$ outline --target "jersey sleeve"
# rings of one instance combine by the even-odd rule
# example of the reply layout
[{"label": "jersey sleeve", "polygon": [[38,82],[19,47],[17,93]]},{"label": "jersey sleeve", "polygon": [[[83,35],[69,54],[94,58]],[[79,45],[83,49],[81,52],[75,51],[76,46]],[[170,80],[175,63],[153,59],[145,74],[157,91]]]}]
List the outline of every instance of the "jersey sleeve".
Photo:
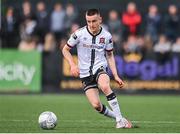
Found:
[{"label": "jersey sleeve", "polygon": [[112,35],[109,35],[107,38],[107,40],[105,50],[108,51],[112,51],[113,50],[113,46]]},{"label": "jersey sleeve", "polygon": [[67,40],[67,45],[72,48],[73,47],[77,44],[78,44],[79,40],[79,34],[77,30],[76,32],[75,32],[72,34],[71,35],[68,41]]}]

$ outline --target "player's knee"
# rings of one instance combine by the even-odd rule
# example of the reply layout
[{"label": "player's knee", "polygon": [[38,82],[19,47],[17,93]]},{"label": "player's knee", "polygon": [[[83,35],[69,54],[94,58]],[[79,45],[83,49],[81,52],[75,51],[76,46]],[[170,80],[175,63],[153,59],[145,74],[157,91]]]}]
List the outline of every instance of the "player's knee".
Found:
[{"label": "player's knee", "polygon": [[110,88],[109,84],[104,84],[100,85],[100,87],[103,92],[107,92],[111,89]]},{"label": "player's knee", "polygon": [[93,108],[97,110],[97,111],[101,111],[101,103],[99,102],[96,102],[92,103]]}]

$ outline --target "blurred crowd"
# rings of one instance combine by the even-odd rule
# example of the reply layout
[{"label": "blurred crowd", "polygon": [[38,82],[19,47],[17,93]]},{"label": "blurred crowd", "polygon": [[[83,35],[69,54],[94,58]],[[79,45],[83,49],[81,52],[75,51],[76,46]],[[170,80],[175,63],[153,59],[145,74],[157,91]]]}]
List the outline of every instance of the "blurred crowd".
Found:
[{"label": "blurred crowd", "polygon": [[[161,60],[165,57],[170,53],[180,53],[180,18],[177,5],[169,5],[165,13],[160,12],[157,5],[153,4],[148,6],[147,13],[141,13],[134,2],[128,3],[125,11],[120,13],[119,11],[113,10],[109,11],[107,19],[103,21],[102,25],[112,33],[114,44],[115,49],[114,50],[116,54],[123,54],[126,60],[134,60],[136,61],[141,60],[146,53],[152,52],[156,53]],[[63,6],[61,3],[54,3],[52,12],[46,9],[48,4],[42,1],[38,1],[36,5],[36,10],[32,10],[32,3],[29,1],[25,1],[22,3],[22,7],[19,7],[20,11],[19,13],[15,12],[14,7],[7,7],[6,15],[2,16],[1,37],[1,48],[16,48],[23,51],[27,51],[36,49],[39,51],[43,51],[50,52],[58,49],[63,47],[71,33],[72,33],[80,27],[81,27],[77,20],[78,20],[80,12],[71,2]]]}]

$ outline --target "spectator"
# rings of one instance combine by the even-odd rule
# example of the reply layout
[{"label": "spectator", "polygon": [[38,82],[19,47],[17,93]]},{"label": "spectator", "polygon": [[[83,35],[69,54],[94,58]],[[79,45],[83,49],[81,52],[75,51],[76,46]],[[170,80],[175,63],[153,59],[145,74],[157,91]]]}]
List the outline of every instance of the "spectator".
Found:
[{"label": "spectator", "polygon": [[65,16],[65,26],[66,30],[70,30],[72,24],[75,23],[78,15],[77,9],[76,11],[75,8],[73,5],[74,4],[68,3],[70,4],[67,4],[65,12],[66,13]]},{"label": "spectator", "polygon": [[37,38],[35,37],[30,37],[30,36],[26,38],[21,41],[18,47],[19,50],[22,51],[26,51],[24,52],[29,51],[36,50],[37,46]]},{"label": "spectator", "polygon": [[146,51],[145,41],[143,36],[139,36],[137,37],[138,51],[136,51],[140,54],[145,55]]},{"label": "spectator", "polygon": [[122,31],[121,23],[120,19],[119,19],[117,11],[113,10],[112,9],[109,13],[109,17],[107,23],[108,28],[111,33],[112,33],[112,37],[114,44],[115,50],[115,54],[118,54],[120,52],[120,48],[121,46],[120,47],[121,42],[120,44],[121,40],[121,29]]},{"label": "spectator", "polygon": [[139,45],[140,47],[139,41],[138,43],[138,38],[136,36],[132,35],[130,35],[127,40],[127,42],[125,42],[124,47],[124,49],[126,53],[132,53],[139,52],[140,48]]},{"label": "spectator", "polygon": [[54,9],[51,15],[50,22],[51,20],[50,25],[51,32],[53,32],[55,34],[56,40],[60,39],[63,35],[63,33],[65,29],[64,30],[65,22],[65,11],[63,9],[61,4],[60,3],[56,3],[54,6]]},{"label": "spectator", "polygon": [[142,37],[138,37],[138,39],[136,36],[132,35],[130,35],[127,40],[126,43],[125,41],[123,46],[124,52],[124,57],[126,61],[130,61],[139,62],[142,58],[142,54],[143,50],[142,50],[144,46],[144,42]]},{"label": "spectator", "polygon": [[176,41],[172,46],[172,52],[174,52],[179,53],[180,51],[180,38],[179,36],[176,40]]},{"label": "spectator", "polygon": [[113,34],[119,35],[120,37],[121,33],[121,29],[122,30],[121,26],[121,22],[118,16],[118,15],[117,11],[113,10],[112,9],[109,13],[109,16],[107,24],[110,32]]},{"label": "spectator", "polygon": [[139,27],[141,23],[142,22],[140,13],[138,12],[136,8],[136,4],[132,2],[130,2],[127,7],[127,11],[123,13],[122,18],[122,22],[124,26],[123,35],[123,36],[125,39],[129,36],[127,35],[138,35],[139,33]]},{"label": "spectator", "polygon": [[[56,41],[54,35],[51,33],[47,33],[45,37],[45,41],[43,46],[42,57],[42,85],[43,91],[48,91],[50,89],[59,89],[59,82],[61,79],[61,61],[62,63],[60,56],[59,49],[56,48]],[[53,90],[52,91],[53,93]]]},{"label": "spectator", "polygon": [[144,41],[146,52],[152,53],[153,45],[154,44],[152,38],[151,39],[150,35],[146,35],[145,37],[144,35]]},{"label": "spectator", "polygon": [[20,29],[20,35],[21,39],[25,39],[29,37],[29,36],[33,36],[37,35],[37,22],[30,17],[29,18],[25,18],[27,19],[21,24]]},{"label": "spectator", "polygon": [[154,51],[156,54],[157,60],[161,63],[163,63],[167,61],[168,60],[171,48],[171,44],[168,40],[165,35],[160,35],[159,40],[157,43],[157,45],[156,43],[154,47]]},{"label": "spectator", "polygon": [[121,45],[121,41],[120,36],[116,34],[112,34],[112,38],[114,46],[114,53],[116,54],[120,54],[122,46]]},{"label": "spectator", "polygon": [[170,5],[168,9],[168,13],[165,17],[164,23],[166,24],[164,26],[165,34],[169,40],[174,42],[176,39],[179,33],[179,26],[180,20],[178,14],[178,10],[176,6],[174,5]]},{"label": "spectator", "polygon": [[1,30],[2,34],[1,32],[2,36],[2,44],[3,46],[1,47],[13,48],[17,48],[19,40],[19,33],[18,35],[19,31],[18,32],[19,28],[19,23],[17,19],[17,18],[14,13],[14,9],[12,7],[8,7],[6,15],[2,20],[2,25],[1,29],[2,28]]},{"label": "spectator", "polygon": [[49,19],[48,14],[46,10],[46,6],[44,2],[42,1],[41,1],[37,3],[36,7],[37,11],[36,13],[37,25],[37,33],[40,39],[41,44],[43,41],[44,43],[44,38],[47,33],[49,30]]},{"label": "spectator", "polygon": [[151,5],[149,8],[148,15],[147,13],[146,20],[146,25],[145,27],[146,31],[146,35],[149,35],[153,42],[155,43],[158,39],[158,34],[160,30],[160,26],[161,18],[160,14],[158,13],[158,9],[156,5]]},{"label": "spectator", "polygon": [[34,12],[33,13],[30,1],[26,0],[25,0],[22,5],[22,9],[21,20],[22,24],[27,18],[32,18],[34,21],[36,18]]},{"label": "spectator", "polygon": [[171,47],[171,44],[170,43],[164,35],[161,35],[158,42],[157,43],[156,45],[155,43],[154,50],[155,52],[164,53],[169,52]]},{"label": "spectator", "polygon": [[71,26],[70,33],[71,35],[73,33],[80,28],[79,24],[75,23],[74,22]]},{"label": "spectator", "polygon": [[56,41],[54,35],[51,33],[47,33],[49,34],[46,34],[45,38],[44,47],[44,51],[47,52],[53,52],[56,48]]},{"label": "spectator", "polygon": [[75,23],[73,23],[70,28],[70,30],[68,30],[66,35],[65,38],[67,37],[71,37],[69,36],[75,32],[75,31],[79,29],[80,25],[79,27],[79,24]]}]

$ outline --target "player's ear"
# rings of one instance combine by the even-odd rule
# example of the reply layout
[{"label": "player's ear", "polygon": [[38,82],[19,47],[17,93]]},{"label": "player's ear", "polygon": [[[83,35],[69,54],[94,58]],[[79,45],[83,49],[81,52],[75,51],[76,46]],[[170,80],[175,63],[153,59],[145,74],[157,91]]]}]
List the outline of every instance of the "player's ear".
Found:
[{"label": "player's ear", "polygon": [[102,18],[103,17],[99,16],[100,23],[102,23]]}]

